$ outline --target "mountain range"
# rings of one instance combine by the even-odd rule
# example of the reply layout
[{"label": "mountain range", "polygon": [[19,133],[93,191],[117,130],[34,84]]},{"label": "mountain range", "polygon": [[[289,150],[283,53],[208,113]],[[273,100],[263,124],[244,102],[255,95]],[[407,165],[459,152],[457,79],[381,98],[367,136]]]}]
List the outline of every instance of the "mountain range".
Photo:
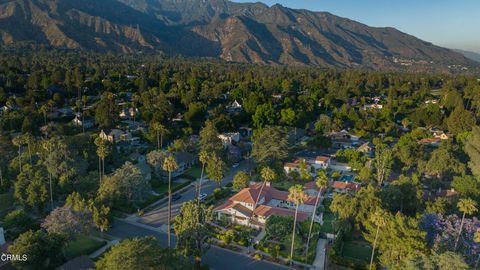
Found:
[{"label": "mountain range", "polygon": [[456,51],[437,46],[390,27],[382,28],[370,27],[361,23],[324,12],[291,9],[278,5],[270,6],[260,3],[236,3],[224,0],[0,0],[0,44],[14,44],[20,42],[29,42],[50,47],[117,53],[149,52],[176,55],[219,58],[228,61],[278,65],[282,64],[348,68],[359,67],[376,70],[384,70],[447,71],[453,67],[466,69],[477,64]]}]

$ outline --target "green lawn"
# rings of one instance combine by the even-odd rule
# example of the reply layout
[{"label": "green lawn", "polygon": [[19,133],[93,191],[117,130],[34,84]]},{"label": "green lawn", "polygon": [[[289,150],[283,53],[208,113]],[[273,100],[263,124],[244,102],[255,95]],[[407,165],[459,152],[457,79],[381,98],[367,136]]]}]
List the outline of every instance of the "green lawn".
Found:
[{"label": "green lawn", "polygon": [[335,218],[334,214],[330,213],[324,213],[323,218],[323,224],[320,229],[321,233],[334,233]]},{"label": "green lawn", "polygon": [[[168,185],[167,183],[163,183],[157,186],[158,187],[153,188],[155,192],[161,195],[163,194],[167,194],[168,192]],[[173,181],[172,182],[172,187],[171,185],[172,191],[175,191],[177,187],[178,187],[185,184],[186,183],[181,183]]]},{"label": "green lawn", "polygon": [[342,252],[342,256],[362,261],[368,262],[370,258],[371,254],[371,247],[368,242],[349,241],[345,241],[343,244]]},{"label": "green lawn", "polygon": [[65,256],[69,259],[77,257],[83,255],[88,255],[92,253],[100,248],[106,244],[106,241],[101,241],[84,235],[80,235],[76,237],[69,243],[65,249]]},{"label": "green lawn", "polygon": [[196,179],[200,178],[201,177],[201,173],[202,167],[199,165],[195,165],[197,166],[194,166],[185,172],[184,175],[188,176],[193,177]]}]

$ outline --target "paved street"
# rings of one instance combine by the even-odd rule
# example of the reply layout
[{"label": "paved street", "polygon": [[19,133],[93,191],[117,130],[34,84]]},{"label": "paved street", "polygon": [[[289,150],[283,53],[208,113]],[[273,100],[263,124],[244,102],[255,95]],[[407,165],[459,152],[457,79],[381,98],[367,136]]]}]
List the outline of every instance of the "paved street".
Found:
[{"label": "paved street", "polygon": [[[167,223],[168,213],[168,202],[158,207],[153,210],[146,213],[140,218],[135,221],[137,222],[157,228]],[[172,202],[172,217],[175,217],[179,212],[181,206],[184,202],[195,199],[195,188],[191,187],[188,191],[180,195],[182,196],[178,201]],[[233,181],[233,178],[236,174],[239,171],[248,169],[248,160],[243,160],[237,168],[232,168],[226,173],[225,177],[222,181],[221,185],[224,186],[229,183]],[[214,189],[218,187],[217,183],[212,181],[204,180],[202,184],[202,193],[206,193],[207,195],[211,195],[213,193]]]},{"label": "paved street", "polygon": [[[265,261],[257,261],[245,255],[234,252],[213,246],[212,246],[203,258],[203,263],[210,265],[210,269],[215,270],[222,270],[226,269],[231,270],[243,270],[247,269],[270,270],[280,270],[288,269],[290,268],[278,265]],[[127,238],[149,236],[153,236],[157,238],[162,246],[167,246],[167,235],[164,233],[137,226],[120,220],[115,220],[112,227],[108,232],[109,235],[119,238]],[[175,238],[172,234],[173,239],[172,239],[175,244]]]}]

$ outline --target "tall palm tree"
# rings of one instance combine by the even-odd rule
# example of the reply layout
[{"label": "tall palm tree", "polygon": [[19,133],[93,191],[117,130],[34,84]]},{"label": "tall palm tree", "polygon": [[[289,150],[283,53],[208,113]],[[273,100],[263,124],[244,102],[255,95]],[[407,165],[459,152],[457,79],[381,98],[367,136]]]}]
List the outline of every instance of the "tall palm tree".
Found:
[{"label": "tall palm tree", "polygon": [[456,241],[455,242],[454,251],[456,251],[461,233],[462,233],[464,221],[466,214],[471,215],[477,212],[478,211],[477,207],[477,203],[471,199],[460,199],[460,200],[457,205],[459,209],[463,214],[459,230]]},{"label": "tall palm tree", "polygon": [[376,232],[374,241],[372,251],[370,262],[369,269],[372,269],[374,256],[376,245],[378,238],[378,237],[380,230],[381,227],[385,226],[386,222],[385,217],[385,213],[383,210],[379,209],[378,208],[371,217],[371,220],[376,227]]},{"label": "tall palm tree", "polygon": [[199,160],[202,164],[201,174],[198,185],[197,186],[197,192],[196,196],[198,205],[200,202],[199,197],[201,193],[201,187],[203,179],[205,167],[206,163],[207,164],[209,157],[208,153],[205,151],[200,151],[199,156]]},{"label": "tall palm tree", "polygon": [[94,142],[97,147],[97,151],[96,152],[99,158],[99,172],[100,182],[102,181],[103,177],[105,174],[105,158],[110,154],[111,150],[111,149],[107,141],[101,137],[97,137]]},{"label": "tall palm tree", "polygon": [[[52,152],[54,147],[53,142],[52,140],[45,140],[42,142],[42,146],[45,152],[50,153]],[[53,182],[52,178],[52,174],[51,172],[47,170],[48,171],[49,179],[50,198],[51,207],[52,211],[54,209],[53,202],[53,186],[52,182]]]},{"label": "tall palm tree", "polygon": [[301,185],[295,185],[289,188],[288,202],[289,201],[296,205],[295,206],[295,212],[293,228],[292,235],[292,239],[290,255],[290,266],[292,266],[293,262],[293,253],[295,237],[297,218],[298,210],[299,206],[305,202],[308,198],[303,189],[304,187]]},{"label": "tall palm tree", "polygon": [[254,213],[261,195],[265,186],[267,182],[269,182],[273,181],[276,177],[276,175],[274,171],[269,167],[265,167],[261,170],[260,174],[263,180],[260,190],[254,203],[252,214],[248,222],[249,225],[251,220],[254,216]]},{"label": "tall palm tree", "polygon": [[27,145],[29,155],[29,159],[32,166],[33,166],[32,151],[32,145],[35,141],[35,139],[30,133],[26,133],[23,135],[24,139],[24,143],[28,144]]},{"label": "tall palm tree", "polygon": [[41,106],[39,110],[43,115],[44,119],[44,125],[47,125],[47,114],[49,110],[49,106],[46,104],[45,104]]},{"label": "tall palm tree", "polygon": [[18,157],[19,167],[20,173],[22,170],[21,151],[21,147],[24,143],[24,138],[22,136],[18,136],[14,138],[13,137],[12,142],[13,144],[18,147]]},{"label": "tall palm tree", "polygon": [[158,122],[153,122],[151,126],[151,129],[156,133],[157,145],[157,150],[163,148],[163,137],[168,131],[166,127]]},{"label": "tall palm tree", "polygon": [[177,170],[179,166],[178,166],[177,162],[173,156],[168,156],[164,161],[163,168],[162,166],[163,170],[167,171],[169,175],[168,188],[168,228],[168,247],[172,246],[171,245],[171,204],[172,200],[171,187],[171,178],[172,172],[173,172]]},{"label": "tall palm tree", "polygon": [[328,183],[328,177],[326,173],[323,170],[318,173],[315,184],[318,189],[318,193],[317,194],[313,212],[312,213],[311,223],[310,226],[307,241],[306,249],[305,262],[307,262],[308,258],[309,245],[315,217],[318,204],[319,203],[322,190],[326,188]]}]

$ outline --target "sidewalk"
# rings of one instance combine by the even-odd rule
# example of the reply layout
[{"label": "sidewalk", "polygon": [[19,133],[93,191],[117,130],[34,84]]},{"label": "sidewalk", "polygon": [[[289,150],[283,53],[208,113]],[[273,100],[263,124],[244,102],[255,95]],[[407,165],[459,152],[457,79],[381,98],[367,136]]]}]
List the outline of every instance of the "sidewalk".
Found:
[{"label": "sidewalk", "polygon": [[111,241],[106,242],[108,243],[102,247],[89,255],[89,258],[94,259],[100,256],[107,250],[111,247],[116,244],[121,240],[119,239],[115,239]]},{"label": "sidewalk", "polygon": [[325,239],[319,238],[318,242],[317,243],[316,255],[315,260],[314,260],[312,269],[317,270],[324,270],[325,268],[326,250],[327,244],[327,240]]}]

